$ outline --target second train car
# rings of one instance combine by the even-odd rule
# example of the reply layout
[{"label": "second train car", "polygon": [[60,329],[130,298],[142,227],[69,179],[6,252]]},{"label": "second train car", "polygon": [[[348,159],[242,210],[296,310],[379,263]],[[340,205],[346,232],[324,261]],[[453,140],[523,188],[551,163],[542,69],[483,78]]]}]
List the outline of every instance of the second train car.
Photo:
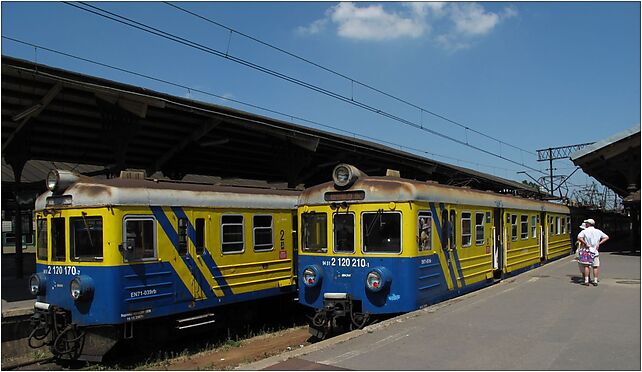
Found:
[{"label": "second train car", "polygon": [[352,165],[340,164],[334,168],[332,181],[305,190],[299,197],[298,214],[300,236],[298,274],[300,303],[315,310],[310,327],[312,335],[322,338],[334,327],[362,328],[373,315],[408,312],[487,285],[506,276],[530,269],[543,263],[569,254],[571,250],[569,208],[560,204],[395,177],[369,177]]}]

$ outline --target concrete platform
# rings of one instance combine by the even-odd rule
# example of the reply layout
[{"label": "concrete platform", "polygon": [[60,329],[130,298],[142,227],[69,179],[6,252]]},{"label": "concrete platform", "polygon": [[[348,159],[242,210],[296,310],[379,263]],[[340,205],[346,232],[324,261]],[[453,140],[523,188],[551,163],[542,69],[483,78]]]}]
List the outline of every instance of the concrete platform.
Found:
[{"label": "concrete platform", "polygon": [[243,370],[306,370],[310,368],[371,370],[641,370],[640,255],[623,253],[603,251],[601,281],[598,287],[580,285],[580,275],[577,264],[572,257],[567,257],[473,293],[346,334],[310,346],[237,368]]}]

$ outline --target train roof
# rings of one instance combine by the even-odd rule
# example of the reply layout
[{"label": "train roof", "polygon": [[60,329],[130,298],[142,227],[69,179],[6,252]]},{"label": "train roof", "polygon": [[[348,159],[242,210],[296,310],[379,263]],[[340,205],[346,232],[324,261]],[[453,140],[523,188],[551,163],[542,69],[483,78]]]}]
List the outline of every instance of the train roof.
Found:
[{"label": "train roof", "polygon": [[297,198],[301,191],[288,189],[278,189],[255,187],[227,186],[144,179],[124,179],[120,178],[102,179],[80,176],[78,181],[74,183],[60,194],[55,194],[49,191],[39,196],[36,201],[35,210],[42,210],[54,203],[57,208],[69,208],[115,206],[171,206],[217,208],[292,209],[296,208]]},{"label": "train roof", "polygon": [[334,193],[332,200],[342,202],[334,199],[341,199],[342,192],[365,191],[365,199],[358,201],[363,203],[378,202],[387,202],[391,201],[398,202],[419,201],[489,207],[496,208],[522,209],[562,213],[569,213],[569,208],[564,205],[533,199],[528,199],[486,191],[482,191],[459,187],[443,185],[430,182],[424,182],[393,177],[375,177],[369,176],[360,178],[347,190],[337,190],[333,182],[324,183],[304,190],[299,197],[299,206],[327,204],[326,193]]}]

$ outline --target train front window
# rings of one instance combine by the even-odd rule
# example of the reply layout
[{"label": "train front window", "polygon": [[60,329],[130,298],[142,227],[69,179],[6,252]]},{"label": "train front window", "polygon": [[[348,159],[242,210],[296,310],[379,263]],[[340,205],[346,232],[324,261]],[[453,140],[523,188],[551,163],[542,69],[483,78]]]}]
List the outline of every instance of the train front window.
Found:
[{"label": "train front window", "polygon": [[88,217],[84,216],[70,218],[70,247],[72,260],[77,261],[97,261],[103,259],[103,226],[102,217]]},{"label": "train front window", "polygon": [[125,237],[124,242],[128,260],[137,260],[152,259],[156,257],[155,252],[155,220],[148,218],[129,218],[125,220]]},{"label": "train front window", "polygon": [[39,260],[48,260],[48,250],[47,219],[37,219],[37,256]]},{"label": "train front window", "polygon": [[334,241],[334,252],[354,253],[355,249],[354,234],[354,214],[350,213],[338,213],[333,215]]},{"label": "train front window", "polygon": [[401,253],[401,214],[396,212],[385,212],[381,211],[363,213],[362,220],[363,252],[372,253]]},{"label": "train front window", "polygon": [[302,248],[304,251],[317,252],[327,252],[327,215],[324,213],[304,213],[302,216]]},{"label": "train front window", "polygon": [[51,218],[52,227],[51,225],[52,247],[52,256],[53,260],[58,261],[66,261],[66,248],[65,225],[65,218]]}]

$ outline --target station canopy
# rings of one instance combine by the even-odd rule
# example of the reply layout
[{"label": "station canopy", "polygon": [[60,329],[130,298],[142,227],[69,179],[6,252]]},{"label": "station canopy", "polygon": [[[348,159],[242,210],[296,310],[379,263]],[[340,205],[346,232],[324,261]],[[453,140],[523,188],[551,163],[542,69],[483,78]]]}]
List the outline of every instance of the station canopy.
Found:
[{"label": "station canopy", "polygon": [[[344,162],[353,164],[371,176],[385,175],[387,169],[399,170],[401,177],[500,192],[510,192],[528,196],[542,196],[538,190],[521,183],[436,161],[372,142],[323,131],[223,106],[170,95],[134,86],[9,57],[2,56],[2,163],[21,170],[34,161],[63,163],[80,164],[92,174],[118,175],[123,169],[144,169],[147,175],[160,174],[171,179],[182,179],[187,175],[217,176],[226,179],[250,179],[273,183],[284,183],[291,187],[309,186],[331,180],[331,171],[336,164]],[[2,183],[14,181],[11,172],[2,172]]]},{"label": "station canopy", "polygon": [[605,139],[583,148],[571,155],[571,160],[586,173],[614,191],[622,198],[633,197],[639,203],[640,180],[641,176],[640,169],[640,146],[641,142],[640,133],[640,127],[636,126]]}]

